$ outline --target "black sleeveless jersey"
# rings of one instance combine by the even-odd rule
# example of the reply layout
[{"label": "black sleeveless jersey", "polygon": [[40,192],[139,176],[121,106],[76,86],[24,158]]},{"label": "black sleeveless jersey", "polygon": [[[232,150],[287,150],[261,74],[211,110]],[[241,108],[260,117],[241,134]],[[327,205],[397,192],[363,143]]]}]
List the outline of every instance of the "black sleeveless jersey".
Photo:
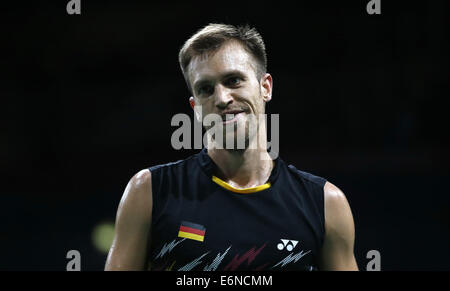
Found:
[{"label": "black sleeveless jersey", "polygon": [[153,198],[153,209],[149,258],[149,270],[177,270],[181,271],[198,270],[204,271],[245,270],[317,270],[316,260],[323,243],[325,229],[324,224],[324,191],[325,179],[301,171],[277,158],[268,183],[254,188],[237,189],[214,176],[216,165],[208,155],[206,149],[182,161],[151,167]]}]

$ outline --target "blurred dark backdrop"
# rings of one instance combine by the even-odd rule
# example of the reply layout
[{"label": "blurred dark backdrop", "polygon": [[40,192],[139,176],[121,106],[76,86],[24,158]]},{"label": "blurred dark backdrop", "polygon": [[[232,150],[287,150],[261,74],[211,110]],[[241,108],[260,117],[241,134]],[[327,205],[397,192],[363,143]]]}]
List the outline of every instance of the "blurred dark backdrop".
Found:
[{"label": "blurred dark backdrop", "polygon": [[114,222],[117,206],[128,180],[139,170],[154,165],[185,158],[197,150],[177,151],[171,148],[170,137],[175,128],[170,126],[171,117],[177,113],[192,113],[187,101],[189,96],[177,62],[177,53],[184,41],[198,29],[211,22],[254,25],[264,37],[269,60],[268,68],[274,79],[273,99],[268,106],[268,113],[280,113],[280,157],[301,169],[325,177],[345,192],[352,208],[356,226],[355,254],[360,268],[366,270],[366,253],[371,249],[380,250],[382,270],[450,270],[450,199],[447,185],[449,153],[447,113],[449,109],[448,87],[449,35],[445,16],[449,11],[444,0],[416,3],[408,1],[382,1],[382,15],[366,14],[366,1],[341,1],[309,3],[246,1],[196,1],[162,2],[110,1],[103,3],[82,0],[82,15],[67,15],[66,1],[56,4],[36,2],[2,9],[1,103],[0,166],[2,186],[0,200],[0,270],[65,270],[67,250],[76,249],[82,253],[82,270],[103,270],[106,255],[92,246],[92,231],[99,222]]}]

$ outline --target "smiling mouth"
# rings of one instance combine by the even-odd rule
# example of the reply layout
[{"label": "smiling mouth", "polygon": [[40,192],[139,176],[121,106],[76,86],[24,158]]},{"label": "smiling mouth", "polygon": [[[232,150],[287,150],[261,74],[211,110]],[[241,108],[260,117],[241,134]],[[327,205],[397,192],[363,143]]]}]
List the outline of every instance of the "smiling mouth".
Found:
[{"label": "smiling mouth", "polygon": [[243,110],[239,110],[237,111],[230,111],[225,113],[221,115],[224,124],[226,124],[235,122],[245,113]]}]

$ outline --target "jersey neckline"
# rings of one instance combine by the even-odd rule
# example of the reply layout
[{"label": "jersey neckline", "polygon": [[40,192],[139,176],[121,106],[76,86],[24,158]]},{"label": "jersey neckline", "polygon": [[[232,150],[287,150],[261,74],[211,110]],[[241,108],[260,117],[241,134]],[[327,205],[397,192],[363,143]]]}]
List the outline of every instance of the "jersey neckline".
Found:
[{"label": "jersey neckline", "polygon": [[201,167],[204,172],[211,180],[213,182],[222,188],[236,193],[243,194],[257,193],[270,188],[275,182],[278,177],[281,160],[278,156],[274,161],[274,166],[269,177],[268,181],[264,184],[255,187],[245,188],[236,188],[214,175],[216,172],[217,166],[207,153],[207,149],[203,148],[197,155],[197,159]]}]

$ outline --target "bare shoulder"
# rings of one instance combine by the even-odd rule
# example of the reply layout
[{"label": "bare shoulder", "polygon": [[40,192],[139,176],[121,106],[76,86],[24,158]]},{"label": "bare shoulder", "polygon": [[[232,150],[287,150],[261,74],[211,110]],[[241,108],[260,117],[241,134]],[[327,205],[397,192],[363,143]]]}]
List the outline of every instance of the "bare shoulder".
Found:
[{"label": "bare shoulder", "polygon": [[354,256],[354,247],[355,233],[353,217],[349,204],[345,195],[338,187],[329,182],[324,185],[325,215],[325,237],[323,246],[321,251],[320,260],[321,269],[326,270],[359,270]]},{"label": "bare shoulder", "polygon": [[131,206],[138,209],[151,207],[152,203],[152,185],[151,172],[147,169],[141,170],[132,177],[128,183],[122,197],[121,202],[121,208]]},{"label": "bare shoulder", "polygon": [[143,169],[136,173],[130,180],[127,187],[133,188],[131,189],[135,191],[142,192],[151,191],[151,172],[147,169]]},{"label": "bare shoulder", "polygon": [[331,183],[327,181],[324,186],[324,195],[326,203],[327,203],[331,206],[335,207],[344,206],[348,203],[347,199],[345,195],[338,187]]},{"label": "bare shoulder", "polygon": [[330,182],[326,182],[324,186],[325,212],[325,223],[328,231],[336,231],[340,233],[344,233],[351,236],[354,231],[354,226],[352,213],[347,199],[344,193],[336,186]]},{"label": "bare shoulder", "polygon": [[131,186],[135,187],[136,188],[145,188],[149,186],[151,186],[151,172],[147,169],[143,169],[138,172],[131,178],[130,182]]},{"label": "bare shoulder", "polygon": [[105,267],[105,270],[143,270],[145,265],[145,258],[147,242],[149,237],[149,231],[151,223],[152,211],[152,193],[151,174],[149,170],[145,169],[138,172],[130,179],[120,201],[116,217],[114,240],[111,247]]}]

